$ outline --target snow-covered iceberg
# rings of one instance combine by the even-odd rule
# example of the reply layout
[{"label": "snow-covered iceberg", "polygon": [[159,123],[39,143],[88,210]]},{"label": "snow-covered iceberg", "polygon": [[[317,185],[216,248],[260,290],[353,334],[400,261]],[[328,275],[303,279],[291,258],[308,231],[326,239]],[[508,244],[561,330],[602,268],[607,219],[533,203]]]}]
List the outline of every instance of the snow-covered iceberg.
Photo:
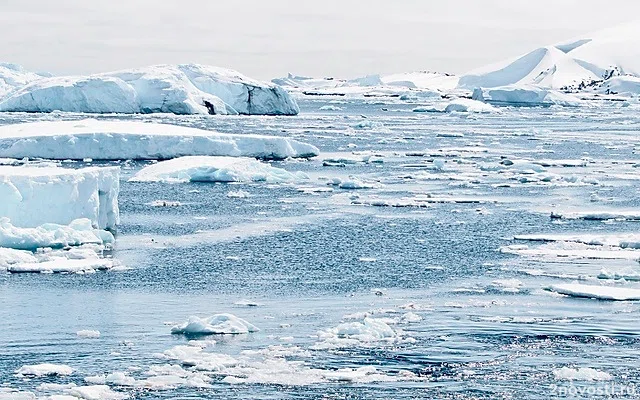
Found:
[{"label": "snow-covered iceberg", "polygon": [[118,195],[120,171],[119,167],[93,167],[77,169],[54,167],[0,166],[0,217],[10,220],[13,225],[23,228],[33,228],[45,223],[68,224],[79,218],[86,218],[90,227],[102,229],[115,229],[119,221]]},{"label": "snow-covered iceberg", "polygon": [[266,182],[270,183],[293,182],[307,178],[303,173],[292,173],[280,168],[274,167],[267,163],[262,162],[252,158],[233,157],[192,156],[178,158],[157,163],[144,168],[131,178],[130,181],[139,182],[214,182]]},{"label": "snow-covered iceberg", "polygon": [[54,77],[35,80],[4,98],[0,103],[0,111],[31,112],[50,112],[55,111],[97,113],[163,113],[186,114],[237,114],[260,115],[296,115],[299,111],[297,104],[281,87],[249,78],[235,71],[217,67],[194,64],[160,65],[87,76]]},{"label": "snow-covered iceberg", "polygon": [[275,136],[265,136],[246,134],[226,134],[194,128],[163,124],[123,121],[101,121],[90,119],[79,121],[52,121],[0,126],[0,157],[18,158],[77,159],[113,160],[128,159],[167,159],[191,155],[232,156],[237,157],[242,156],[266,159],[282,159],[292,157],[312,157],[319,154],[319,150],[314,146],[291,139]]}]

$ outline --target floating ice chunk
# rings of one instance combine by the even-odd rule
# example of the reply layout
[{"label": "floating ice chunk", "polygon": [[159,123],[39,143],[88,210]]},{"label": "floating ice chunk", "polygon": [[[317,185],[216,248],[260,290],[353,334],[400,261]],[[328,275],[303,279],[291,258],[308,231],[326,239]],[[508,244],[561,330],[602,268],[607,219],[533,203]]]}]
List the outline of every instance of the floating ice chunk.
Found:
[{"label": "floating ice chunk", "polygon": [[294,182],[309,178],[303,173],[292,173],[285,170],[251,158],[200,156],[190,156],[156,163],[144,168],[131,178],[132,182],[208,182],[266,182],[271,183]]},{"label": "floating ice chunk", "polygon": [[150,206],[155,207],[179,207],[183,204],[182,203],[178,201],[160,200],[155,200],[147,204]]},{"label": "floating ice chunk", "polygon": [[[607,279],[618,280],[633,281],[640,282],[640,272],[636,271],[616,272],[610,271],[606,269],[602,269],[598,276],[599,279]],[[635,257],[636,260],[640,258]]]},{"label": "floating ice chunk", "polygon": [[20,263],[14,264],[7,267],[7,271],[13,273],[89,273],[97,271],[107,270],[113,268],[113,260],[94,258],[96,259],[70,259],[63,257],[57,257],[51,260],[42,262]]},{"label": "floating ice chunk", "polygon": [[63,392],[77,398],[88,400],[123,400],[129,398],[126,394],[117,392],[112,390],[109,386],[103,385],[93,385],[89,386],[79,386],[72,388],[67,389]]},{"label": "floating ice chunk", "polygon": [[65,376],[70,375],[74,372],[73,368],[66,365],[57,364],[43,363],[44,364],[29,365],[25,365],[21,367],[15,371],[17,375],[22,376],[33,376],[37,377],[48,376]]},{"label": "floating ice chunk", "polygon": [[235,198],[242,199],[247,198],[249,197],[249,193],[245,191],[241,190],[237,190],[239,191],[230,191],[227,193],[227,197],[230,198]]},{"label": "floating ice chunk", "polygon": [[513,293],[517,293],[523,285],[522,281],[515,279],[500,279],[492,281],[492,286],[501,290],[501,291]]},{"label": "floating ice chunk", "polygon": [[94,330],[81,330],[75,333],[78,337],[95,339],[99,338],[101,334],[100,331]]},{"label": "floating ice chunk", "polygon": [[0,126],[0,157],[24,158],[71,159],[80,160],[86,158],[98,160],[145,159],[167,159],[192,155],[229,156],[238,157],[242,156],[266,159],[284,159],[290,157],[312,157],[319,154],[319,150],[314,146],[291,139],[275,136],[265,136],[246,134],[227,134],[199,129],[172,125],[127,121],[108,121],[88,119],[80,121],[50,121]]},{"label": "floating ice chunk", "polygon": [[48,224],[44,224],[34,228],[21,228],[12,225],[8,218],[0,218],[0,247],[5,247],[24,250],[34,250],[38,248],[49,247],[57,248],[69,246],[78,246],[84,244],[106,244],[114,242],[114,237],[110,232],[93,229],[90,219],[78,219],[73,221],[68,225]]},{"label": "floating ice chunk", "polygon": [[595,221],[616,220],[640,221],[640,211],[631,210],[627,211],[624,211],[592,211],[570,212],[562,213],[564,212],[553,212],[552,216],[556,218],[569,219],[578,219]]},{"label": "floating ice chunk", "polygon": [[334,328],[319,332],[318,337],[322,340],[311,348],[316,349],[339,348],[367,345],[376,342],[395,342],[399,335],[382,319],[367,317],[361,322],[350,322],[341,324]]},{"label": "floating ice chunk", "polygon": [[69,169],[54,167],[0,166],[0,217],[8,217],[15,225],[23,227],[34,227],[44,223],[68,224],[77,218],[89,218],[93,225],[102,229],[115,229],[119,219],[118,199],[120,170],[118,167]]},{"label": "floating ice chunk", "polygon": [[[35,394],[31,392],[25,392],[12,389],[8,388],[0,388],[0,400],[36,400],[37,398]],[[65,398],[60,400],[66,400]],[[57,400],[56,398],[52,400]],[[71,399],[74,400],[76,399]]]},{"label": "floating ice chunk", "polygon": [[342,111],[342,108],[334,105],[325,105],[321,107],[318,109],[321,111]]},{"label": "floating ice chunk", "polygon": [[354,177],[346,179],[334,178],[329,183],[336,185],[341,189],[351,190],[364,189],[371,189],[377,187],[377,185],[369,183],[364,182]]},{"label": "floating ice chunk", "polygon": [[32,252],[28,251],[12,249],[10,248],[0,247],[0,268],[6,268],[13,264],[22,263],[34,263],[38,261]]},{"label": "floating ice chunk", "polygon": [[579,284],[561,284],[548,287],[547,290],[572,297],[597,299],[602,300],[625,301],[636,300],[640,300],[640,289],[618,287],[598,286]]},{"label": "floating ice chunk", "polygon": [[608,381],[613,379],[612,375],[608,373],[591,368],[577,368],[575,369],[567,367],[563,367],[555,370],[553,372],[554,377],[559,380],[567,380],[574,381],[572,380],[583,381]]},{"label": "floating ice chunk", "polygon": [[443,111],[449,113],[456,112],[479,113],[487,113],[498,112],[500,111],[490,105],[480,101],[462,98],[458,98],[448,103]]},{"label": "floating ice chunk", "polygon": [[217,314],[210,317],[202,319],[194,316],[190,317],[188,321],[180,325],[174,326],[171,330],[171,334],[243,334],[260,331],[257,327],[242,319],[230,314]]}]

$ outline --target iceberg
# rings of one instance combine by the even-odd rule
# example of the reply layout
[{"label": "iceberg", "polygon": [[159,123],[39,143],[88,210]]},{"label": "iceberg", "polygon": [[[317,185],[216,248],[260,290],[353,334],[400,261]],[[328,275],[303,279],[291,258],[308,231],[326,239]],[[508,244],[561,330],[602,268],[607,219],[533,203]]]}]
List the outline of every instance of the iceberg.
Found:
[{"label": "iceberg", "polygon": [[21,158],[73,159],[78,160],[89,158],[97,160],[148,159],[167,159],[192,155],[229,156],[236,157],[244,156],[265,159],[283,159],[291,157],[299,157],[306,158],[318,155],[320,151],[314,146],[284,137],[243,134],[226,134],[194,128],[163,124],[123,121],[102,121],[89,119],[78,121],[50,121],[0,126],[0,157]]},{"label": "iceberg", "polygon": [[266,182],[271,183],[294,182],[308,177],[302,173],[292,173],[252,158],[234,157],[192,156],[177,158],[172,160],[164,161],[145,167],[129,180],[133,182],[168,182],[172,183],[185,182]]},{"label": "iceberg", "polygon": [[114,230],[119,222],[118,196],[120,171],[119,167],[93,167],[77,169],[71,169],[56,167],[0,166],[0,217],[4,218],[2,224],[3,230],[7,227],[8,221],[20,228],[33,228],[46,223],[67,224],[82,218],[87,219],[89,227]]},{"label": "iceberg", "polygon": [[33,81],[6,96],[0,103],[0,111],[11,112],[50,112],[54,111],[96,113],[163,113],[186,114],[235,114],[258,115],[296,115],[300,111],[297,104],[282,87],[249,78],[235,71],[217,67],[194,64],[160,65],[87,76],[73,76],[44,78]]}]

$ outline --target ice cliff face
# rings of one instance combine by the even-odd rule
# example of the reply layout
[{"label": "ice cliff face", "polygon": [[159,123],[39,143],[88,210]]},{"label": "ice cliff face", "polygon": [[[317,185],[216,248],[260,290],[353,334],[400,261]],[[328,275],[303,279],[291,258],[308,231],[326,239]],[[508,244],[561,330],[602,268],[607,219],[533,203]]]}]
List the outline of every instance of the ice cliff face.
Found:
[{"label": "ice cliff face", "polygon": [[[0,111],[37,112],[50,112],[55,111],[97,113],[163,113],[186,114],[236,114],[259,115],[296,115],[299,111],[297,104],[281,87],[249,78],[235,71],[216,67],[193,64],[161,65],[87,76],[56,77],[37,79],[23,79],[23,86],[16,90],[5,91],[5,97],[0,102]],[[12,85],[12,89],[20,85]]]}]

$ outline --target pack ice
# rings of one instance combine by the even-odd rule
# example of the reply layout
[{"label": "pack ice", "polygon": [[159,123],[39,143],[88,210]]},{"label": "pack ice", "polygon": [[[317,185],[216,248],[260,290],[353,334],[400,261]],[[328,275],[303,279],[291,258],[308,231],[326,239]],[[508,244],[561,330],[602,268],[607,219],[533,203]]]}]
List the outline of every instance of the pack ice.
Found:
[{"label": "pack ice", "polygon": [[319,154],[319,150],[314,146],[284,137],[243,134],[227,134],[199,129],[172,125],[126,121],[101,121],[89,119],[80,121],[52,121],[0,126],[0,157],[16,158],[81,159],[89,158],[99,160],[142,159],[167,159],[191,155],[230,156],[237,157],[244,156],[265,159],[283,159],[291,157],[312,157]]},{"label": "pack ice", "polygon": [[46,224],[69,224],[78,219],[88,219],[89,228],[115,229],[119,221],[118,195],[120,169],[117,167],[70,169],[55,167],[0,166],[0,213],[2,230],[8,229],[9,220],[12,226],[23,228],[33,228]]},{"label": "pack ice", "polygon": [[0,103],[0,111],[33,112],[50,112],[55,111],[97,113],[163,113],[186,114],[237,114],[260,115],[296,115],[299,111],[297,103],[280,87],[274,84],[258,81],[245,76],[236,71],[212,66],[193,64],[160,65],[86,76],[73,76],[32,79],[23,79],[24,86],[6,96]]}]

